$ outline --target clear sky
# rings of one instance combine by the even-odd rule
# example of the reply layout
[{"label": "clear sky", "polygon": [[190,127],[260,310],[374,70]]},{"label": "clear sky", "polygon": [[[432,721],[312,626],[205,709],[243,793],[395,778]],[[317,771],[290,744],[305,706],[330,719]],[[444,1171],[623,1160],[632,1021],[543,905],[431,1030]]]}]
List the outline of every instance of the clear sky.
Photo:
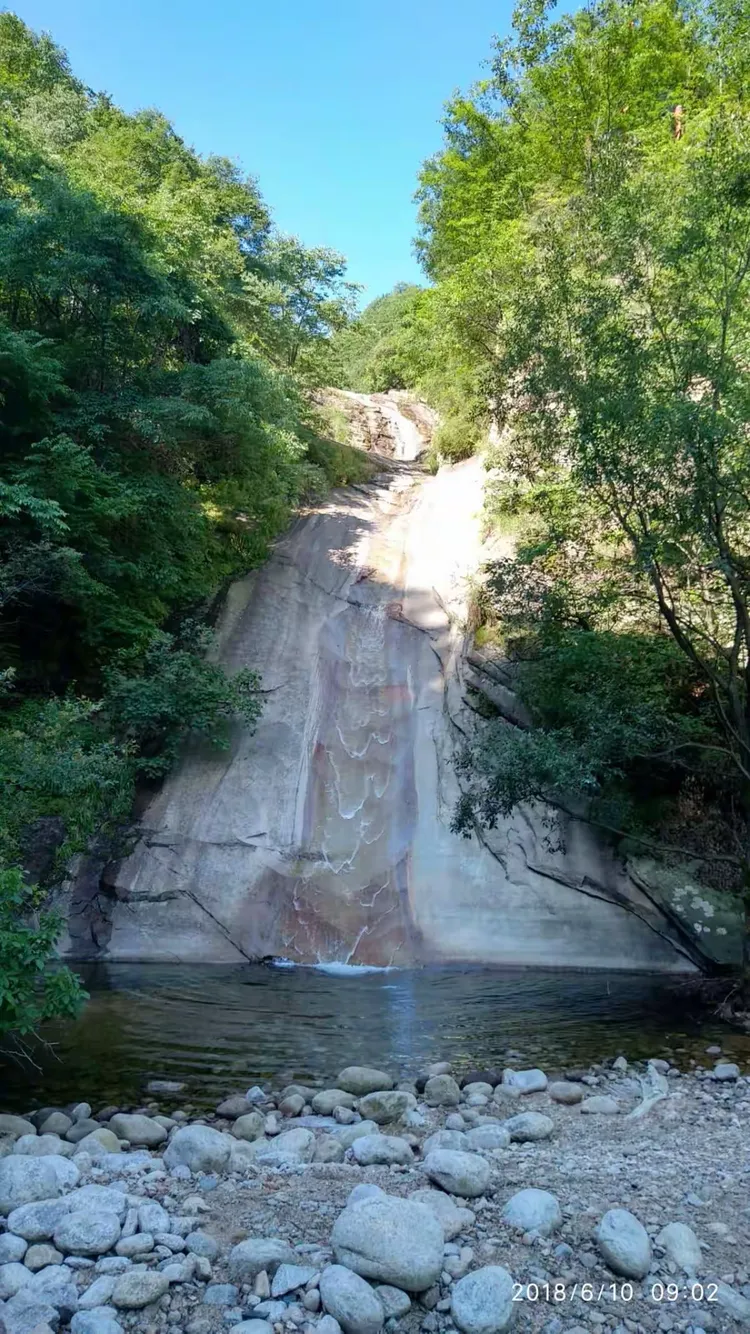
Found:
[{"label": "clear sky", "polygon": [[413,197],[419,165],[440,143],[442,106],[450,94],[485,75],[493,34],[507,32],[513,0],[264,0],[5,0],[0,7],[12,9],[33,28],[46,30],[68,51],[75,74],[94,89],[106,91],[128,111],[155,105],[171,119],[178,133],[200,152],[231,156],[256,178],[280,228],[299,235],[305,243],[330,245],[347,255],[352,279],[366,285],[365,301],[390,289],[396,281],[423,281],[411,248],[416,225]]}]

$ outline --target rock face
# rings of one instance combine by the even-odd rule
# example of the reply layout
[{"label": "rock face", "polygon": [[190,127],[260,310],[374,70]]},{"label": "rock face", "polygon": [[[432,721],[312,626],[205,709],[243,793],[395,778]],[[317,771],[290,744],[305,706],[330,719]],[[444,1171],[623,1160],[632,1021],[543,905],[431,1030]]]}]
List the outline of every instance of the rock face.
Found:
[{"label": "rock face", "polygon": [[[399,397],[342,395],[378,443],[380,475],[369,485],[335,492],[293,525],[264,564],[230,589],[218,628],[217,656],[231,670],[249,666],[262,674],[264,711],[253,735],[238,728],[226,753],[195,744],[149,805],[134,852],[104,877],[111,890],[106,923],[97,918],[95,946],[89,923],[70,909],[67,952],[75,957],[230,962],[281,954],[299,962],[338,961],[378,965],[450,960],[521,964],[681,969],[690,964],[669,942],[670,924],[581,824],[566,826],[560,852],[546,851],[546,830],[515,816],[487,837],[498,857],[475,838],[466,841],[449,830],[459,788],[451,762],[457,744],[477,720],[463,702],[464,682],[483,673],[467,665],[463,630],[470,577],[481,563],[482,462],[477,457],[427,476],[413,464],[428,435],[425,410]],[[588,877],[611,890],[612,901],[586,896],[572,886]]]},{"label": "rock face", "polygon": [[335,1222],[330,1243],[338,1262],[363,1277],[400,1288],[408,1292],[422,1292],[433,1284],[441,1273],[444,1239],[443,1229],[434,1214],[422,1204],[385,1195],[367,1198],[348,1206]]}]

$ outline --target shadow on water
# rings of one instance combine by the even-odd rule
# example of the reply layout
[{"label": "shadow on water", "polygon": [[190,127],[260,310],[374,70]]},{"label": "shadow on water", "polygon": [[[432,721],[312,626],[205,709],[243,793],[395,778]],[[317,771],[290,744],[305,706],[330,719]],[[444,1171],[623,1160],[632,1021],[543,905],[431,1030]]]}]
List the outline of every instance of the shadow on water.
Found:
[{"label": "shadow on water", "polygon": [[341,975],[310,968],[136,964],[82,966],[91,999],[78,1020],[49,1026],[44,1034],[51,1046],[37,1051],[38,1069],[8,1064],[0,1067],[0,1106],[20,1108],[84,1098],[93,1103],[137,1103],[149,1077],[181,1079],[187,1083],[186,1099],[205,1106],[224,1093],[282,1073],[300,1078],[329,1079],[347,1063],[368,1063],[411,1075],[430,1060],[447,1059],[460,1065],[541,1064],[552,1072],[624,1053],[630,1059],[673,1053],[679,1065],[701,1056],[712,1040],[745,1060],[750,1058],[750,1037],[739,1036],[701,1013],[698,1001],[685,982],[644,975],[500,970],[477,967],[352,972]]}]

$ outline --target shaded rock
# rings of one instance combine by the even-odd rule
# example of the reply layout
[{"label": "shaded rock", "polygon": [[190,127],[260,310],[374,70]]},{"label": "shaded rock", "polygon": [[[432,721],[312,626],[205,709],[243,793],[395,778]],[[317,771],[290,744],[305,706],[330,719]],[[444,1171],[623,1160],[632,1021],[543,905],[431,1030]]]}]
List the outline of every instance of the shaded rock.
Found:
[{"label": "shaded rock", "polygon": [[112,1301],[115,1307],[122,1309],[140,1309],[159,1299],[168,1290],[169,1284],[168,1278],[160,1272],[138,1269],[131,1269],[117,1277],[112,1296]]},{"label": "shaded rock", "polygon": [[341,1106],[351,1110],[356,1098],[350,1093],[340,1089],[336,1088],[319,1091],[312,1099],[312,1107],[315,1114],[328,1116],[332,1114],[335,1108]]},{"label": "shaded rock", "polygon": [[451,1241],[454,1237],[467,1230],[474,1224],[475,1215],[472,1210],[457,1206],[449,1195],[442,1191],[424,1188],[411,1193],[408,1198],[413,1201],[428,1207],[442,1225],[445,1242]]},{"label": "shaded rock", "polygon": [[692,1228],[682,1222],[672,1222],[663,1228],[656,1238],[656,1243],[663,1248],[668,1258],[691,1277],[695,1277],[700,1271],[702,1263],[702,1254],[700,1244]]},{"label": "shaded rock", "polygon": [[163,1232],[168,1232],[170,1228],[170,1218],[163,1206],[156,1201],[147,1201],[139,1205],[137,1213],[137,1222],[139,1230],[144,1233],[149,1232],[153,1234]]},{"label": "shaded rock", "polygon": [[638,1219],[628,1210],[617,1208],[608,1211],[601,1220],[595,1234],[598,1248],[605,1261],[614,1272],[625,1277],[637,1279],[644,1277],[650,1268],[652,1255],[648,1234]]},{"label": "shaded rock", "polygon": [[554,1130],[554,1123],[550,1118],[540,1113],[532,1112],[526,1112],[507,1119],[503,1124],[508,1131],[513,1142],[536,1142],[550,1137]]},{"label": "shaded rock", "polygon": [[750,1299],[737,1292],[726,1282],[721,1281],[717,1285],[716,1299],[719,1305],[730,1314],[735,1321],[746,1323],[750,1323]]},{"label": "shaded rock", "polygon": [[36,1272],[48,1266],[60,1265],[63,1260],[62,1254],[54,1247],[48,1243],[43,1242],[32,1245],[26,1252],[24,1259],[24,1263],[27,1269]]},{"label": "shaded rock", "polygon": [[425,1101],[431,1106],[457,1106],[461,1099],[461,1093],[458,1084],[450,1074],[441,1074],[428,1079],[425,1085],[424,1094]]},{"label": "shaded rock", "polygon": [[119,1239],[121,1229],[118,1217],[112,1213],[93,1209],[85,1212],[73,1212],[63,1217],[56,1227],[53,1235],[56,1247],[64,1253],[87,1256],[98,1256],[105,1253],[112,1248]]},{"label": "shaded rock", "polygon": [[273,1327],[268,1321],[261,1319],[250,1319],[242,1321],[231,1326],[232,1334],[273,1334]]},{"label": "shaded rock", "polygon": [[438,1149],[429,1153],[423,1165],[428,1176],[451,1194],[466,1198],[475,1198],[483,1194],[489,1182],[490,1176],[490,1166],[486,1159],[474,1153],[443,1149]]},{"label": "shaded rock", "polygon": [[352,1153],[356,1161],[362,1166],[400,1164],[411,1164],[415,1159],[410,1145],[404,1140],[398,1137],[378,1134],[357,1138],[352,1146]]},{"label": "shaded rock", "polygon": [[45,1134],[49,1133],[64,1136],[71,1127],[73,1123],[71,1118],[66,1114],[60,1111],[54,1111],[48,1115],[38,1128],[40,1134]]},{"label": "shaded rock", "polygon": [[179,1166],[187,1166],[191,1171],[208,1173],[222,1170],[228,1163],[232,1145],[231,1137],[207,1126],[195,1124],[182,1127],[175,1132],[163,1155],[165,1166],[169,1169]]},{"label": "shaded rock", "polygon": [[45,1303],[17,1300],[23,1293],[19,1293],[16,1297],[10,1299],[0,1313],[5,1334],[31,1334],[39,1327],[48,1327],[56,1331],[60,1321],[60,1313],[53,1307]]},{"label": "shaded rock", "polygon": [[322,1271],[320,1282],[320,1294],[324,1309],[338,1321],[345,1334],[378,1334],[384,1322],[384,1310],[379,1298],[367,1282],[355,1272],[341,1265],[331,1265]]},{"label": "shaded rock", "polygon": [[331,1242],[336,1261],[366,1278],[376,1280],[410,1291],[423,1291],[435,1283],[441,1271],[444,1241],[442,1227],[433,1213],[422,1204],[386,1195],[380,1195],[359,1201],[345,1209],[335,1222],[331,1238]]},{"label": "shaded rock", "polygon": [[557,1102],[566,1105],[575,1105],[581,1102],[583,1097],[583,1090],[580,1084],[567,1081],[558,1081],[549,1085],[548,1092],[551,1098]]},{"label": "shaded rock", "polygon": [[305,1097],[300,1094],[293,1093],[281,1100],[278,1109],[281,1114],[285,1116],[294,1117],[299,1116],[305,1105]]},{"label": "shaded rock", "polygon": [[229,1255],[228,1270],[230,1278],[237,1283],[251,1282],[263,1270],[272,1275],[281,1263],[295,1264],[298,1258],[297,1253],[283,1240],[276,1238],[249,1238],[234,1247]]},{"label": "shaded rock", "polygon": [[217,1115],[228,1119],[235,1120],[251,1111],[251,1105],[245,1095],[236,1094],[231,1096],[219,1103],[216,1109]]},{"label": "shaded rock", "polygon": [[264,1131],[264,1118],[262,1114],[256,1111],[250,1111],[237,1118],[231,1128],[231,1134],[237,1139],[253,1141],[261,1137]]},{"label": "shaded rock", "polygon": [[68,1319],[78,1308],[78,1292],[71,1270],[64,1266],[52,1266],[41,1270],[32,1276],[31,1282],[23,1291],[24,1297],[47,1304],[58,1310],[64,1319]]},{"label": "shaded rock", "polygon": [[399,1289],[389,1285],[378,1285],[375,1290],[383,1308],[385,1318],[398,1320],[408,1313],[411,1307],[411,1301],[408,1295]]},{"label": "shaded rock", "polygon": [[417,1103],[414,1095],[405,1091],[395,1090],[382,1090],[373,1092],[360,1099],[359,1110],[363,1118],[373,1120],[379,1125],[400,1120],[409,1112],[416,1109]]},{"label": "shaded rock", "polygon": [[127,1140],[134,1146],[156,1147],[167,1139],[167,1130],[151,1117],[139,1114],[131,1114],[117,1113],[109,1120],[109,1128],[118,1138]]},{"label": "shaded rock", "polygon": [[323,1136],[316,1144],[313,1156],[313,1161],[317,1163],[336,1162],[343,1162],[345,1155],[345,1149],[343,1144],[337,1139],[332,1136]]},{"label": "shaded rock", "polygon": [[12,1114],[4,1113],[0,1113],[0,1136],[6,1136],[17,1138],[27,1135],[36,1135],[37,1131],[33,1123],[26,1119]]},{"label": "shaded rock", "polygon": [[337,1087],[359,1098],[369,1093],[392,1089],[394,1081],[388,1074],[373,1068],[364,1066],[349,1066],[338,1074]]},{"label": "shaded rock", "polygon": [[502,1211],[502,1219],[508,1226],[523,1232],[536,1232],[542,1236],[547,1237],[562,1224],[562,1215],[559,1203],[554,1195],[546,1191],[528,1187],[516,1193],[507,1201]]},{"label": "shaded rock", "polygon": [[487,1266],[466,1275],[454,1285],[451,1294],[451,1314],[456,1325],[463,1334],[501,1334],[510,1324],[514,1315],[513,1292],[513,1279],[509,1272],[501,1266]]}]

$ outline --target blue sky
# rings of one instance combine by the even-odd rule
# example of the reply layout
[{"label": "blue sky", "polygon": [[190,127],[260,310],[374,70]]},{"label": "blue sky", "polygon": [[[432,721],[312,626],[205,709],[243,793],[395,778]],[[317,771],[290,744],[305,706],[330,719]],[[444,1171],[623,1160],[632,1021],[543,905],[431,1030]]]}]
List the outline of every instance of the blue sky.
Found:
[{"label": "blue sky", "polygon": [[414,190],[420,162],[440,145],[440,110],[451,93],[483,76],[494,33],[506,33],[514,0],[262,0],[44,0],[11,0],[7,5],[34,28],[48,30],[69,53],[75,74],[92,87],[109,92],[126,111],[157,105],[173,122],[179,134],[202,153],[216,152],[233,158],[257,178],[279,226],[309,243],[330,245],[347,255],[352,279],[366,285],[365,301],[391,288],[396,281],[422,281],[412,250],[415,222]]}]

